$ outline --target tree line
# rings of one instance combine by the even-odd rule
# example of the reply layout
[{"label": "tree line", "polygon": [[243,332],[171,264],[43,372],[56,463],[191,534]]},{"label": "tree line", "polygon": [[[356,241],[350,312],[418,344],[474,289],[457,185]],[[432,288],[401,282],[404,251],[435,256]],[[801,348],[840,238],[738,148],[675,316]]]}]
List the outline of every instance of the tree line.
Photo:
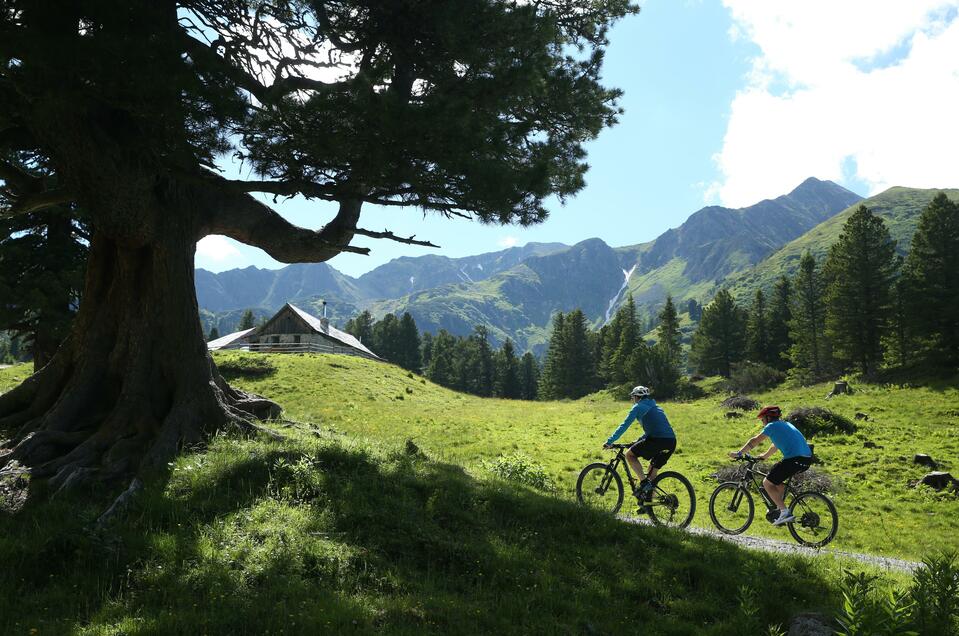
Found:
[{"label": "tree line", "polygon": [[802,383],[820,381],[852,370],[869,376],[884,368],[923,365],[926,371],[936,368],[955,370],[959,357],[959,206],[940,192],[923,211],[907,257],[900,257],[884,220],[862,205],[850,216],[822,263],[807,251],[801,258],[798,271],[792,278],[780,277],[768,297],[762,289],[756,291],[748,308],[738,306],[727,289],[721,290],[705,308],[692,340],[690,365],[701,373],[729,376],[737,366],[747,362],[781,370]]},{"label": "tree line", "polygon": [[533,400],[538,398],[539,365],[532,353],[528,352],[519,357],[512,341],[508,338],[499,349],[494,349],[490,342],[488,330],[483,326],[476,326],[469,336],[455,336],[442,328],[436,335],[426,332],[421,335],[412,316],[408,312],[399,318],[391,313],[376,321],[368,310],[345,323],[344,330],[358,339],[379,356],[410,371],[422,374],[436,384],[459,391],[485,397]]}]

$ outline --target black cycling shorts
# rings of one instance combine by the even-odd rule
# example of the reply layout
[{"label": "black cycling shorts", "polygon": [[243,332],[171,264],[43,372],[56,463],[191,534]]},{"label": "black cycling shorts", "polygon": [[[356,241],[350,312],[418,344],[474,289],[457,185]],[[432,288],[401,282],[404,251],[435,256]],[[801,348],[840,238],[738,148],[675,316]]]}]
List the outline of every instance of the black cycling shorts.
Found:
[{"label": "black cycling shorts", "polygon": [[636,457],[641,457],[645,459],[651,460],[650,465],[658,469],[663,467],[667,462],[675,450],[677,442],[675,438],[649,437],[644,437],[636,441],[629,449]]},{"label": "black cycling shorts", "polygon": [[768,481],[776,485],[780,485],[787,479],[799,473],[804,472],[811,466],[812,458],[810,457],[797,456],[781,460],[781,461],[774,465],[767,476]]}]

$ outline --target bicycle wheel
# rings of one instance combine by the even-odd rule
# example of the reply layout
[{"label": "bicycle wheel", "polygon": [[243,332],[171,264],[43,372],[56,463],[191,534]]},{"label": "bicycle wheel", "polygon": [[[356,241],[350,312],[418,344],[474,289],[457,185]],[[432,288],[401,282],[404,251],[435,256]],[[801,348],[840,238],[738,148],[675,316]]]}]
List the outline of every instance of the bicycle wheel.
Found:
[{"label": "bicycle wheel", "polygon": [[738,535],[745,531],[753,521],[755,508],[752,496],[748,491],[735,482],[727,482],[719,485],[711,495],[709,503],[709,514],[714,524],[721,532],[731,535]]},{"label": "bicycle wheel", "polygon": [[621,507],[624,497],[624,490],[622,480],[616,471],[611,470],[608,464],[600,463],[595,463],[586,466],[579,475],[576,486],[577,501],[593,509],[611,514],[615,514]]},{"label": "bicycle wheel", "polygon": [[798,543],[811,547],[822,547],[829,543],[836,535],[839,523],[838,514],[834,505],[825,495],[815,492],[805,492],[797,494],[791,503],[790,508],[796,520],[787,524],[790,532]]},{"label": "bicycle wheel", "polygon": [[679,528],[684,528],[690,524],[695,512],[696,502],[694,490],[689,481],[682,475],[676,472],[665,472],[658,475],[653,482],[654,488],[652,494],[652,499],[646,506],[652,521],[658,525]]}]

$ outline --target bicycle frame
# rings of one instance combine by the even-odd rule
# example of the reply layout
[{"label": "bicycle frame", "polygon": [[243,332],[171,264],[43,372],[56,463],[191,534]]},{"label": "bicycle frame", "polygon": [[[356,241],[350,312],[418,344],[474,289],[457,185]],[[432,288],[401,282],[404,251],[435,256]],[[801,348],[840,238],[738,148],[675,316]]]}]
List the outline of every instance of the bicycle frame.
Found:
[{"label": "bicycle frame", "polygon": [[[763,472],[756,467],[756,462],[747,462],[745,468],[745,473],[740,480],[740,486],[748,491],[750,484],[753,485],[766,505],[768,510],[772,510],[778,508],[766,491],[757,475],[763,478],[767,477],[768,473]],[[784,483],[786,487],[783,493],[784,500],[789,496],[795,496],[788,479]]]},{"label": "bicycle frame", "polygon": [[617,445],[618,451],[617,455],[610,461],[609,466],[610,471],[609,475],[603,483],[602,486],[604,490],[608,487],[608,480],[612,479],[611,473],[616,472],[621,463],[625,469],[626,476],[632,490],[636,489],[637,482],[632,472],[629,467],[629,464],[625,457],[625,449],[629,446],[621,446]]}]

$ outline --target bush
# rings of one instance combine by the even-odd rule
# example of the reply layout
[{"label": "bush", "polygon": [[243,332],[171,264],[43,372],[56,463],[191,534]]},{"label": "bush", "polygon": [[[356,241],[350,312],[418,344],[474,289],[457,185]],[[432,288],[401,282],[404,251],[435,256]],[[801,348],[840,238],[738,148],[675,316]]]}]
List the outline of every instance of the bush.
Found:
[{"label": "bush", "polygon": [[490,462],[484,462],[484,466],[492,473],[507,481],[524,485],[546,492],[555,492],[557,489],[555,484],[542,465],[535,463],[530,457],[520,454],[502,455]]},{"label": "bush", "polygon": [[877,588],[877,577],[859,573],[844,572],[841,588],[844,604],[836,617],[841,629],[836,632],[839,636],[853,636],[879,634],[903,635],[912,634],[951,636],[959,635],[959,571],[954,554],[925,559],[914,575],[911,587],[906,591],[881,593]]},{"label": "bush", "polygon": [[220,373],[225,379],[230,380],[240,378],[260,378],[271,375],[277,371],[277,367],[267,358],[263,356],[245,356],[236,358],[224,360],[218,363],[217,367]]},{"label": "bush", "polygon": [[857,427],[851,420],[821,407],[802,407],[789,414],[786,419],[797,427],[808,439],[818,434],[831,434],[838,433],[851,434],[855,432]]},{"label": "bush", "polygon": [[785,373],[767,365],[746,361],[732,365],[731,374],[726,383],[729,390],[735,392],[755,392],[765,390],[782,383],[786,378]]},{"label": "bush", "polygon": [[[796,491],[812,491],[821,493],[836,492],[841,486],[841,482],[827,473],[815,468],[811,468],[792,477],[789,482]],[[737,481],[741,479],[745,470],[745,465],[737,462],[733,464],[725,463],[712,475],[718,482]],[[772,467],[772,463],[761,463],[756,466],[764,472],[768,472]]]},{"label": "bush", "polygon": [[759,409],[759,403],[755,400],[746,396],[735,395],[725,399],[720,405],[724,407],[748,411]]}]

